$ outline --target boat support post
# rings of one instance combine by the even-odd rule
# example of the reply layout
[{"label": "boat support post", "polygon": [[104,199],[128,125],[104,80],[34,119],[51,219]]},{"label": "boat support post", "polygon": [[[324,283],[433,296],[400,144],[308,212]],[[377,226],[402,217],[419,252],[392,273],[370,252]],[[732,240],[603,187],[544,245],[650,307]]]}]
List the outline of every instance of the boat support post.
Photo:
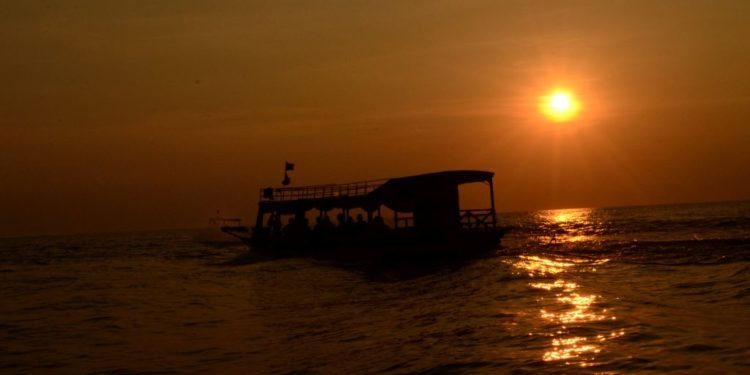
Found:
[{"label": "boat support post", "polygon": [[495,201],[494,194],[494,188],[493,179],[494,178],[490,177],[489,181],[490,191],[491,209],[492,221],[492,225],[495,229],[497,224],[496,221]]}]

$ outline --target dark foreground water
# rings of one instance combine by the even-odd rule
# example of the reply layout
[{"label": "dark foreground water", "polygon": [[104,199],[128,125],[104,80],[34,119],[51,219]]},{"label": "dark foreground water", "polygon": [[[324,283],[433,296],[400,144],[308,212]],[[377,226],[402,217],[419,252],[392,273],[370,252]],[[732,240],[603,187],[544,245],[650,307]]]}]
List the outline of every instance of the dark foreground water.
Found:
[{"label": "dark foreground water", "polygon": [[750,373],[750,202],[695,205],[549,211],[502,216],[503,222],[515,227],[497,257],[480,259],[459,268],[435,269],[420,277],[403,279],[399,272],[374,275],[307,259],[262,259],[249,256],[241,245],[219,248],[194,241],[194,233],[180,232],[0,240],[0,372],[5,373],[162,372],[266,373],[271,372],[359,373],[458,372],[497,373],[609,372]]}]

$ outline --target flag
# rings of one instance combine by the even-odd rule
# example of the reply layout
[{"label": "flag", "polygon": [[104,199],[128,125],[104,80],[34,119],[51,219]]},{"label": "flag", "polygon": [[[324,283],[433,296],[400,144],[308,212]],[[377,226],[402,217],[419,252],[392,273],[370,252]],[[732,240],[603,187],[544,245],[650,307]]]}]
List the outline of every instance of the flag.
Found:
[{"label": "flag", "polygon": [[290,177],[289,177],[287,172],[289,171],[293,171],[295,166],[294,163],[290,163],[289,161],[285,162],[285,169],[284,178],[282,181],[282,185],[286,186],[290,184]]}]

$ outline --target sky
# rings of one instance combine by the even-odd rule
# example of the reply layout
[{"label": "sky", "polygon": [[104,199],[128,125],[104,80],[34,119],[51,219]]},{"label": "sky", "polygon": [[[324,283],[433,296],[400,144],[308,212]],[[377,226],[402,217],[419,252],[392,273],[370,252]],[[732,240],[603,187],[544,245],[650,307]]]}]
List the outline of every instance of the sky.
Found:
[{"label": "sky", "polygon": [[[216,210],[252,221],[260,187],[280,185],[285,160],[296,162],[292,185],[353,181],[453,169],[494,170],[497,207],[503,211],[750,199],[750,1],[484,1],[462,0],[408,1],[250,1],[246,0],[78,1],[0,1],[0,233],[1,237],[201,227]],[[583,106],[578,117],[562,125],[545,118],[538,109],[539,98],[558,86],[574,92]]]}]

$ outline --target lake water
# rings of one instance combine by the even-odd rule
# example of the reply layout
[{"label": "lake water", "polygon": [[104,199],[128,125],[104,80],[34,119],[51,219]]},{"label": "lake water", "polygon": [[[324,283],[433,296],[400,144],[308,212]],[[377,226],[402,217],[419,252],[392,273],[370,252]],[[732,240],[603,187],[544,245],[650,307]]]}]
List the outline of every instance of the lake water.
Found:
[{"label": "lake water", "polygon": [[684,373],[750,373],[750,202],[598,209],[557,210],[501,215],[501,222],[512,227],[498,254],[459,266],[434,268],[415,277],[400,277],[398,273],[377,275],[310,259],[270,259],[249,255],[242,245],[219,247],[196,241],[193,231],[10,239],[0,239],[0,368],[3,373],[173,372],[256,373],[383,373],[437,372],[482,373],[628,373],[649,371]]}]

